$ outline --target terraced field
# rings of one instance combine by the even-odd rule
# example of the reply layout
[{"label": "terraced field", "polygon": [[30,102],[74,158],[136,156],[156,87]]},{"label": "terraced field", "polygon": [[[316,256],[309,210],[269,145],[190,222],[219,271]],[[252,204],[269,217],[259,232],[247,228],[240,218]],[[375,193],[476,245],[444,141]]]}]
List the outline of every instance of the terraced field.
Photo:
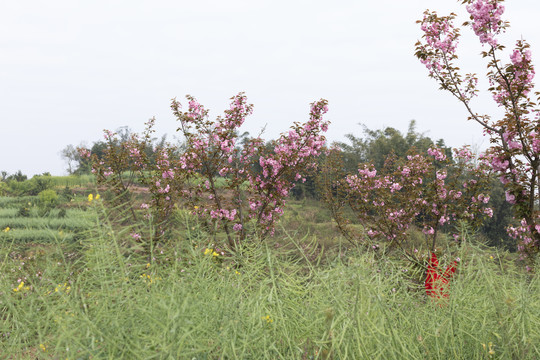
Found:
[{"label": "terraced field", "polygon": [[0,241],[13,241],[17,243],[29,242],[36,243],[46,243],[62,241],[73,241],[90,227],[89,215],[86,210],[86,206],[81,200],[78,204],[61,204],[56,208],[48,209],[41,206],[40,205],[38,196],[26,196],[24,197],[0,197]]}]

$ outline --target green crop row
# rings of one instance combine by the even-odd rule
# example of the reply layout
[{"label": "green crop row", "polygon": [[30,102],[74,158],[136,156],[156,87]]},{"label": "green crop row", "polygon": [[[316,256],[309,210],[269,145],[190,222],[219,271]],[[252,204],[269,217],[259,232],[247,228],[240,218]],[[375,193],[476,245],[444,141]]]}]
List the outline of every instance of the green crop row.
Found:
[{"label": "green crop row", "polygon": [[47,228],[52,229],[64,229],[74,231],[79,231],[87,229],[92,224],[85,217],[71,218],[32,218],[16,217],[14,218],[0,218],[0,229],[5,229],[9,227],[11,229],[43,229]]},{"label": "green crop row", "polygon": [[33,204],[40,200],[39,199],[38,196],[27,196],[13,197],[1,196],[0,199],[0,208],[14,207],[18,207],[29,203]]},{"label": "green crop row", "polygon": [[51,184],[56,187],[66,187],[87,186],[92,186],[95,182],[95,175],[81,175],[79,176],[71,175],[68,176],[51,176],[49,179],[51,180]]},{"label": "green crop row", "polygon": [[[79,218],[86,215],[86,211],[79,209],[70,209],[64,210],[66,215],[61,216],[62,209],[51,209],[47,215],[48,218],[56,218],[60,217],[71,218]],[[0,218],[15,218],[20,217],[18,208],[0,208]],[[28,213],[28,217],[33,218],[38,217],[40,218],[44,216],[41,213],[39,208],[35,207],[30,207]]]},{"label": "green crop row", "polygon": [[6,244],[10,242],[19,243],[48,243],[60,241],[73,241],[77,235],[69,232],[59,231],[54,231],[50,229],[12,229],[7,232],[0,231],[0,243]]}]

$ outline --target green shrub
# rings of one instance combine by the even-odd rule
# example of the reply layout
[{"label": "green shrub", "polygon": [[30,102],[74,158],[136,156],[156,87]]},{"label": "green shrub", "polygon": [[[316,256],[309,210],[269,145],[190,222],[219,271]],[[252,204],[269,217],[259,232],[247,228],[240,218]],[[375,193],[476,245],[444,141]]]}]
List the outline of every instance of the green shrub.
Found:
[{"label": "green shrub", "polygon": [[33,195],[37,195],[41,192],[45,190],[50,189],[54,185],[51,179],[51,175],[44,174],[42,175],[36,175],[31,179],[27,180],[23,180],[9,179],[7,183],[7,187],[5,191],[8,194],[16,196]]},{"label": "green shrub", "polygon": [[58,197],[57,193],[53,190],[47,189],[49,190],[44,190],[39,193],[38,195],[40,202],[41,205],[47,207],[51,207],[55,205],[58,199]]}]

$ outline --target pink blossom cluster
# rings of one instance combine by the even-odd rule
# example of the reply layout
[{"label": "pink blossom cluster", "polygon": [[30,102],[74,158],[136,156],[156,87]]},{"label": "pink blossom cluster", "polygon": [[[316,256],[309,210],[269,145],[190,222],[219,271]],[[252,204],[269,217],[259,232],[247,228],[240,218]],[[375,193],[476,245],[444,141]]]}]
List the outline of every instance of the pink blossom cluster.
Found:
[{"label": "pink blossom cluster", "polygon": [[423,36],[424,42],[418,41],[416,44],[416,55],[422,64],[424,64],[429,71],[430,76],[441,82],[441,87],[450,91],[458,98],[465,102],[469,102],[477,93],[477,86],[478,80],[474,74],[468,74],[463,78],[459,75],[453,73],[458,68],[453,65],[453,61],[457,58],[456,51],[459,40],[459,29],[454,27],[453,22],[455,15],[439,17],[435,12],[425,11],[423,19],[419,21]]},{"label": "pink blossom cluster", "polygon": [[429,155],[433,156],[437,161],[442,161],[446,160],[446,156],[443,151],[439,148],[429,148],[427,151]]},{"label": "pink blossom cluster", "polygon": [[469,147],[461,147],[463,148],[459,148],[453,149],[455,158],[463,161],[468,162],[472,161],[474,158],[474,156]]},{"label": "pink blossom cluster", "polygon": [[527,95],[533,87],[533,80],[535,75],[535,71],[533,66],[532,61],[531,51],[523,47],[519,41],[517,47],[510,56],[510,58],[514,68],[513,76],[514,78],[514,85],[525,95]]},{"label": "pink blossom cluster", "polygon": [[506,171],[509,167],[509,160],[501,156],[492,156],[491,159],[491,164],[494,170],[501,173],[505,173]]},{"label": "pink blossom cluster", "polygon": [[446,53],[455,51],[456,45],[454,42],[456,39],[451,30],[455,27],[448,18],[441,19],[432,17],[428,14],[426,14],[422,22],[421,27],[422,31],[426,34],[426,40],[427,44],[434,48]]},{"label": "pink blossom cluster", "polygon": [[421,23],[421,28],[424,33],[424,36],[426,43],[424,50],[428,49],[437,54],[439,56],[430,57],[426,57],[420,60],[431,72],[441,72],[445,68],[444,57],[448,54],[453,54],[455,51],[457,46],[459,35],[455,31],[452,21],[453,17],[439,17],[432,13],[426,12]]},{"label": "pink blossom cluster", "polygon": [[77,148],[78,152],[81,157],[82,158],[89,159],[91,156],[91,151],[85,148]]},{"label": "pink blossom cluster", "polygon": [[495,36],[501,33],[504,29],[501,17],[505,9],[500,0],[476,0],[471,2],[466,8],[471,17],[472,22],[471,25],[473,30],[480,40],[482,44],[486,43],[494,47],[498,44]]},{"label": "pink blossom cluster", "polygon": [[225,209],[221,209],[219,210],[211,210],[210,213],[210,217],[214,219],[226,219],[230,221],[234,221],[236,216],[237,210],[235,209],[229,210]]},{"label": "pink blossom cluster", "polygon": [[528,248],[533,248],[538,247],[538,238],[537,236],[540,232],[540,225],[538,225],[538,218],[535,225],[529,225],[526,219],[522,219],[519,226],[509,226],[507,229],[508,234],[513,238],[519,241],[518,247],[518,251],[522,254],[522,259],[526,256]]},{"label": "pink blossom cluster", "polygon": [[521,150],[523,149],[522,144],[519,140],[520,139],[516,139],[516,134],[512,133],[508,133],[507,131],[503,133],[503,138],[504,140],[507,144],[509,150]]},{"label": "pink blossom cluster", "polygon": [[491,73],[489,80],[493,90],[492,93],[494,99],[498,105],[506,108],[515,106],[518,101],[523,101],[534,87],[533,81],[535,74],[531,53],[527,46],[520,40],[510,56],[511,64],[505,65],[506,73],[499,72],[495,73]]}]

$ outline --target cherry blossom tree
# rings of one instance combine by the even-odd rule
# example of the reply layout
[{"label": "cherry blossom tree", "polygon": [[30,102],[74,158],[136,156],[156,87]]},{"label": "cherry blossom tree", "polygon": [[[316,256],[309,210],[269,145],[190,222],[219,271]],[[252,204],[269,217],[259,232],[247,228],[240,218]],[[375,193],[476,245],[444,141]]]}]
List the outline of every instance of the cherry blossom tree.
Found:
[{"label": "cherry blossom tree", "polygon": [[509,55],[505,55],[505,47],[499,43],[499,36],[508,28],[509,23],[503,20],[504,9],[503,0],[462,0],[471,19],[462,25],[472,29],[485,49],[481,55],[487,59],[487,79],[490,85],[489,89],[496,104],[504,110],[504,116],[500,119],[492,119],[488,114],[480,114],[472,110],[471,99],[478,94],[478,80],[475,74],[463,74],[456,64],[458,57],[457,53],[460,29],[454,25],[456,15],[440,16],[434,12],[426,11],[422,20],[418,21],[424,34],[421,41],[416,43],[416,55],[429,71],[429,75],[439,83],[441,89],[448,91],[462,103],[469,112],[469,118],[481,125],[491,144],[487,155],[492,167],[506,188],[506,200],[513,205],[516,221],[519,225],[508,229],[510,235],[519,241],[518,247],[524,258],[528,258],[532,264],[540,248],[540,214],[538,206],[540,186],[539,178],[540,152],[540,110],[537,106],[538,94],[533,92],[535,71],[533,66],[530,45],[524,40],[518,40]]}]

